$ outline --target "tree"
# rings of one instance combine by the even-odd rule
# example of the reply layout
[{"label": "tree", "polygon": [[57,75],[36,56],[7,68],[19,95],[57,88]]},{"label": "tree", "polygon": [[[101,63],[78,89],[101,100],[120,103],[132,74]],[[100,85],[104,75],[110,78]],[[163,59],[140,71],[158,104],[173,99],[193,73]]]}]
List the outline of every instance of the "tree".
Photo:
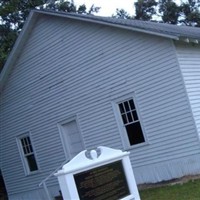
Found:
[{"label": "tree", "polygon": [[117,9],[116,11],[116,15],[113,15],[113,17],[127,19],[137,19],[147,21],[155,21],[164,23],[175,24],[183,24],[189,26],[195,26],[200,27],[200,0],[187,0],[182,1],[180,5],[177,4],[175,0],[138,0],[138,1],[134,3],[135,7],[135,16],[132,16],[124,10],[122,9]]},{"label": "tree", "polygon": [[11,49],[28,15],[30,9],[43,5],[45,2],[41,0],[31,1],[29,1],[25,3],[25,1],[17,0],[0,0],[0,17],[1,21],[0,28],[0,69],[2,68]]},{"label": "tree", "polygon": [[164,23],[177,24],[179,21],[178,20],[180,16],[180,6],[177,5],[174,1],[170,0],[160,0],[159,5],[158,3],[159,7],[159,12],[161,15],[162,20]]},{"label": "tree", "polygon": [[76,7],[72,0],[67,1],[65,0],[56,1],[53,3],[49,3],[48,4],[49,0],[0,0],[0,55],[0,71],[1,71],[9,53],[14,45],[15,41],[23,26],[25,21],[27,18],[31,9],[50,9],[55,11],[72,12],[83,14],[92,14],[99,11],[100,7],[95,7],[94,5],[87,11],[86,7],[84,4],[78,7]]},{"label": "tree", "polygon": [[157,2],[154,0],[139,0],[134,4],[135,6],[135,10],[136,16],[135,14],[135,19],[147,21],[152,19],[152,16],[156,14],[156,10]]},{"label": "tree", "polygon": [[0,28],[0,72],[7,58],[7,56],[17,37],[17,31],[13,29],[11,29],[5,26],[6,25],[1,25]]},{"label": "tree", "polygon": [[136,16],[132,16],[127,12],[123,9],[117,9],[115,15],[112,16],[116,18],[129,19],[135,19],[147,21],[152,19],[152,16],[156,14],[156,8],[157,4],[156,0],[138,0],[135,4],[134,2]]},{"label": "tree", "polygon": [[126,19],[132,19],[133,17],[132,16],[127,13],[129,12],[127,12],[123,9],[116,9],[116,14],[111,16],[115,18]]},{"label": "tree", "polygon": [[184,3],[181,4],[180,8],[182,16],[183,19],[180,19],[180,22],[185,24],[186,25],[191,26],[195,26],[200,27],[200,1],[188,0],[188,2]]},{"label": "tree", "polygon": [[166,23],[175,24],[183,24],[189,26],[195,26],[200,27],[200,1],[198,0],[193,0],[181,1],[183,2],[179,5],[176,4],[176,1],[170,0],[159,0],[158,7],[159,5],[159,13],[162,19],[162,22]]}]

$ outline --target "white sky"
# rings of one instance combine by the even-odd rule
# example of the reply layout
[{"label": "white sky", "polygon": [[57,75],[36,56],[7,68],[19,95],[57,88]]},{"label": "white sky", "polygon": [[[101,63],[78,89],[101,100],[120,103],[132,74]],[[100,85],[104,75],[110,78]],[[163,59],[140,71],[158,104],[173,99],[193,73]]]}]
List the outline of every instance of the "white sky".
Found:
[{"label": "white sky", "polygon": [[131,15],[135,14],[134,13],[134,0],[74,0],[75,5],[78,5],[85,4],[87,8],[90,8],[93,4],[97,7],[101,7],[100,11],[99,11],[98,15],[105,16],[111,16],[111,15],[116,13],[116,9],[119,8],[119,9],[123,8],[126,11]]},{"label": "white sky", "polygon": [[[128,12],[130,15],[134,15],[134,2],[138,1],[136,0],[74,0],[75,5],[80,5],[85,4],[87,8],[90,8],[93,4],[98,7],[102,7],[97,15],[106,16],[111,16],[116,13],[116,10],[117,8],[121,9],[121,8]],[[176,2],[180,2],[180,0],[176,0]]]}]

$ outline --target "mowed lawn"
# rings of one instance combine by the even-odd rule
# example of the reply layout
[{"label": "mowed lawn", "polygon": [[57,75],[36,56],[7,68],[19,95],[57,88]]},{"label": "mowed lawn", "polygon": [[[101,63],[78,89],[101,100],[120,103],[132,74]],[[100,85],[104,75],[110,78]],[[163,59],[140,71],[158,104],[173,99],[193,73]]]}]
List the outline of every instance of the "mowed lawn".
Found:
[{"label": "mowed lawn", "polygon": [[186,183],[173,185],[165,186],[154,188],[147,189],[141,190],[139,191],[141,199],[142,200],[200,200],[200,179],[196,180],[190,181]]}]

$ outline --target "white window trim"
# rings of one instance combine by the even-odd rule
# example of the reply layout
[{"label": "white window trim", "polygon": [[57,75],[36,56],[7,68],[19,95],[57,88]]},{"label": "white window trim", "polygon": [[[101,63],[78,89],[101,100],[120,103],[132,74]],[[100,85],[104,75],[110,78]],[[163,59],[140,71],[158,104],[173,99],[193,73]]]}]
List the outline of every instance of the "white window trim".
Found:
[{"label": "white window trim", "polygon": [[[123,146],[125,150],[127,150],[137,148],[148,144],[147,136],[146,136],[144,128],[140,114],[139,109],[137,104],[137,100],[135,94],[132,94],[124,96],[118,98],[113,101],[112,100],[112,105],[113,109],[117,124],[120,134]],[[118,104],[129,99],[131,99],[131,97],[134,101],[134,105],[135,103],[136,110],[141,127],[145,142],[139,144],[131,145],[130,145],[127,132],[126,131],[124,124],[122,120]]]},{"label": "white window trim", "polygon": [[67,150],[66,148],[66,144],[64,144],[64,140],[65,141],[63,137],[64,137],[62,129],[62,126],[72,121],[76,121],[77,125],[80,135],[81,139],[81,144],[82,142],[84,149],[85,147],[85,146],[81,130],[79,124],[78,116],[76,115],[72,116],[67,118],[68,119],[62,120],[63,121],[57,123],[57,125],[59,132],[60,137],[64,152],[66,160],[67,159],[72,159],[72,157],[70,153],[70,149],[68,148],[68,144],[67,146]]},{"label": "white window trim", "polygon": [[[36,153],[32,139],[30,131],[29,132],[25,132],[25,133],[18,136],[17,137],[16,139],[18,148],[20,155],[24,170],[26,176],[27,175],[31,175],[39,172],[39,167],[37,159]],[[32,149],[33,149],[33,153],[37,164],[38,170],[34,171],[30,171],[28,164],[26,160],[25,156],[21,142],[21,139],[25,137],[30,137]]]}]

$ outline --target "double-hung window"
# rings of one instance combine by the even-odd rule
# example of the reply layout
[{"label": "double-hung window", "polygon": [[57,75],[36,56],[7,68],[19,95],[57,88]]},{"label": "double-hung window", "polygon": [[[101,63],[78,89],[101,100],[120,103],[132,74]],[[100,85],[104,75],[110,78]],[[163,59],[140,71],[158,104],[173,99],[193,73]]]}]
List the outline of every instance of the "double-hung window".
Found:
[{"label": "double-hung window", "polygon": [[125,147],[130,147],[135,145],[140,144],[145,142],[145,138],[138,115],[134,100],[133,98],[128,98],[118,102],[115,105],[115,107],[117,111],[117,117],[118,123],[121,133]]},{"label": "double-hung window", "polygon": [[29,174],[38,170],[38,166],[35,155],[32,144],[31,139],[29,133],[18,138],[18,144],[20,151],[22,159],[23,164],[25,169],[26,174]]}]

